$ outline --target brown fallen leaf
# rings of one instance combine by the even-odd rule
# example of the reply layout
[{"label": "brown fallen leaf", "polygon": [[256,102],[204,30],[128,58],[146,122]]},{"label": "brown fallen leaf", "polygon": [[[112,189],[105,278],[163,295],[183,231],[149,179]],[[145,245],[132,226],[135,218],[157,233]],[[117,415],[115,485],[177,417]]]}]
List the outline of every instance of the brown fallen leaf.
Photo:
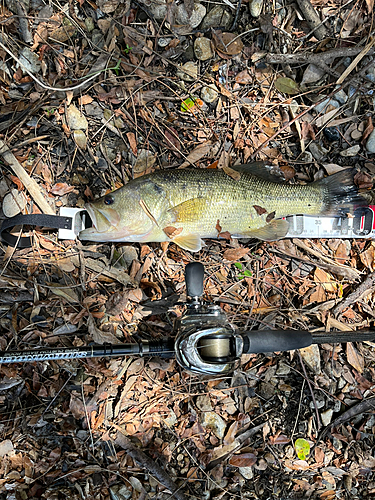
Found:
[{"label": "brown fallen leaf", "polygon": [[185,162],[182,163],[179,168],[185,168],[185,167],[195,163],[201,159],[208,153],[211,151],[213,143],[211,140],[209,140],[202,144],[201,144],[194,149],[186,158]]},{"label": "brown fallen leaf", "polygon": [[177,236],[182,232],[183,228],[176,228],[172,226],[168,226],[164,228],[163,229],[163,230],[167,236],[171,239],[175,238]]},{"label": "brown fallen leaf", "polygon": [[244,46],[240,38],[236,34],[227,32],[221,34],[218,32],[212,34],[212,39],[216,49],[220,56],[224,58],[231,58],[232,56],[240,54]]},{"label": "brown fallen leaf", "polygon": [[259,216],[260,215],[264,215],[262,214],[267,213],[267,210],[264,208],[257,205],[253,205],[253,207]]},{"label": "brown fallen leaf", "polygon": [[360,373],[362,373],[364,369],[364,360],[363,358],[358,352],[351,342],[346,343],[346,349],[347,359],[348,363],[356,370]]},{"label": "brown fallen leaf", "polygon": [[275,218],[275,211],[274,211],[270,213],[269,213],[266,218],[266,222],[269,223]]},{"label": "brown fallen leaf", "polygon": [[248,249],[244,247],[239,247],[241,248],[230,249],[226,250],[223,255],[223,258],[230,261],[236,261],[240,259],[249,252],[249,249]]},{"label": "brown fallen leaf", "polygon": [[80,105],[85,105],[89,104],[93,102],[93,98],[90,96],[86,94],[81,97],[78,98],[78,101]]},{"label": "brown fallen leaf", "polygon": [[218,234],[218,238],[222,238],[228,240],[232,239],[231,238],[231,234],[227,231],[223,232],[221,232]]},{"label": "brown fallen leaf", "polygon": [[256,463],[257,459],[256,455],[252,453],[248,453],[236,454],[229,460],[229,464],[236,467],[250,467]]},{"label": "brown fallen leaf", "polygon": [[221,227],[219,219],[218,218],[215,228],[218,232],[219,235],[222,231],[222,227]]},{"label": "brown fallen leaf", "polygon": [[237,181],[240,180],[241,176],[241,173],[227,166],[224,166],[222,169],[228,176]]},{"label": "brown fallen leaf", "polygon": [[74,186],[71,186],[66,183],[56,183],[51,189],[51,193],[58,196],[62,196],[75,190]]}]

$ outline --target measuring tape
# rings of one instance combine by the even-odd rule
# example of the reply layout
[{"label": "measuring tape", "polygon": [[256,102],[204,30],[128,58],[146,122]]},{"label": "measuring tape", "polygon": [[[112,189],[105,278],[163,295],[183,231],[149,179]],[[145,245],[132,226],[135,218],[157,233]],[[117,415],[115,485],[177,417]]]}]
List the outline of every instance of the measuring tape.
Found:
[{"label": "measuring tape", "polygon": [[357,208],[352,215],[348,217],[321,217],[301,215],[296,215],[285,217],[289,224],[289,231],[285,238],[375,238],[375,206]]},{"label": "measuring tape", "polygon": [[[375,238],[375,205],[356,209],[353,214],[348,217],[330,217],[297,215],[289,216],[285,218],[289,223],[289,231],[285,237],[292,238]],[[59,216],[41,214],[19,215],[4,221],[0,228],[0,239],[9,245],[21,248],[26,248],[32,245],[30,237],[18,237],[9,233],[14,226],[25,224],[55,228],[59,229],[58,238],[64,240],[73,240],[77,238],[81,230],[91,226],[91,222],[87,213],[84,209],[65,207],[61,207]]]}]

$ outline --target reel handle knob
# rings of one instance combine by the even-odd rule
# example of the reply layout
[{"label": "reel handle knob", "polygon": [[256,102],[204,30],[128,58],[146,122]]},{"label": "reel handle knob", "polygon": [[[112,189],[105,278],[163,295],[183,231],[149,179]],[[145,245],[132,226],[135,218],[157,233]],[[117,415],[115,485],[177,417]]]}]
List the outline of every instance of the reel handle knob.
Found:
[{"label": "reel handle knob", "polygon": [[196,297],[201,297],[203,294],[204,269],[204,265],[198,262],[194,262],[188,264],[185,269],[185,278],[187,293],[187,295],[193,298]]}]

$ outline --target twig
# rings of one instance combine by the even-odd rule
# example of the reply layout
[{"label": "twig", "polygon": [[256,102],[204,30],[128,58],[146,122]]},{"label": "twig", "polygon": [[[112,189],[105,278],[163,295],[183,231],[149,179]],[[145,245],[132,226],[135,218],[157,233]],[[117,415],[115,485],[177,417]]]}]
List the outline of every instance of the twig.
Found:
[{"label": "twig", "polygon": [[[317,54],[312,54],[307,52],[291,54],[281,54],[269,53],[265,55],[266,62],[270,64],[283,64],[287,63],[294,64],[318,64],[322,62],[328,63],[337,58],[357,56],[363,49],[363,47],[358,46],[354,47],[346,47],[337,49],[333,49],[328,51]],[[374,54],[374,48],[370,48],[366,55],[370,55]]]},{"label": "twig", "polygon": [[330,429],[344,423],[348,421],[354,417],[360,414],[365,413],[371,410],[375,411],[375,396],[364,400],[350,408],[341,415],[327,426],[318,436],[315,444],[312,449],[315,448],[322,439],[326,436]]},{"label": "twig", "polygon": [[299,360],[303,370],[305,378],[309,387],[313,402],[316,413],[317,421],[317,427],[318,431],[320,430],[321,426],[321,421],[316,401],[312,386],[307,374],[304,362],[303,361],[302,354],[301,356],[300,351],[298,351]]},{"label": "twig", "polygon": [[328,36],[328,32],[324,25],[323,26],[318,15],[315,9],[312,5],[309,0],[297,0],[297,3],[301,11],[309,26],[314,32],[315,36],[320,40],[322,40]]},{"label": "twig", "polygon": [[66,87],[62,88],[52,87],[45,84],[42,81],[35,77],[33,73],[28,70],[28,69],[17,56],[16,56],[0,41],[0,47],[14,59],[33,80],[44,89],[49,90],[56,92],[56,91],[60,92],[73,91],[84,86],[89,82],[95,79],[103,70],[99,71],[92,75],[86,80],[72,87]]},{"label": "twig", "polygon": [[375,285],[375,272],[368,275],[364,282],[359,285],[356,290],[351,293],[334,308],[333,308],[332,312],[335,316],[339,315],[342,311],[358,300],[359,300],[364,296],[370,293],[374,289]]},{"label": "twig", "polygon": [[336,84],[340,85],[353,70],[358,64],[362,59],[364,57],[365,57],[374,45],[375,41],[373,38],[363,49],[356,57],[346,69],[338,79],[336,82]]},{"label": "twig", "polygon": [[12,169],[15,174],[21,181],[31,196],[42,212],[46,214],[55,215],[55,212],[45,199],[41,193],[41,190],[38,184],[29,175],[24,169],[9,149],[7,145],[0,139],[0,154],[3,158],[9,165]]},{"label": "twig", "polygon": [[187,498],[183,492],[179,491],[179,487],[177,485],[170,477],[158,464],[132,443],[130,439],[123,434],[121,428],[114,424],[110,423],[119,431],[115,440],[115,443],[125,450],[129,456],[160,481],[166,488],[172,492],[173,497],[179,500],[187,500]]},{"label": "twig", "polygon": [[347,266],[342,266],[319,262],[314,261],[285,251],[285,250],[278,248],[270,248],[269,251],[285,257],[291,259],[295,259],[303,262],[309,265],[321,268],[330,272],[334,274],[338,275],[351,281],[358,279],[360,273],[356,270]]}]

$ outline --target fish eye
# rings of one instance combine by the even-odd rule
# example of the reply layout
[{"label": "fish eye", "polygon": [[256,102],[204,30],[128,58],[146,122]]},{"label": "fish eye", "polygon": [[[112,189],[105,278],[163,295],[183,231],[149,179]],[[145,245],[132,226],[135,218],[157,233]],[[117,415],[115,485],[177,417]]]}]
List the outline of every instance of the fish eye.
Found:
[{"label": "fish eye", "polygon": [[112,205],[115,201],[115,200],[113,196],[109,194],[110,195],[106,195],[104,199],[104,203],[107,205]]}]

